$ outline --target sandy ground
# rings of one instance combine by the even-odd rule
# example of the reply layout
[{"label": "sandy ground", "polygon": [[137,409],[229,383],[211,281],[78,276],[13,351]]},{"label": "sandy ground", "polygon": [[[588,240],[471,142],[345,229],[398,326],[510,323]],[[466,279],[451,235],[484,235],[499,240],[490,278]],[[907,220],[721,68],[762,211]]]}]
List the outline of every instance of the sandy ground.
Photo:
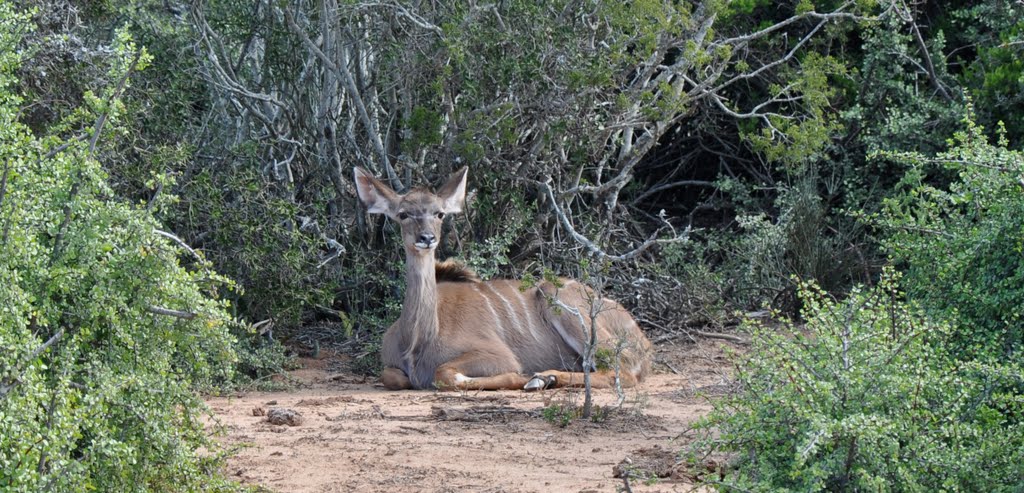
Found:
[{"label": "sandy ground", "polygon": [[[688,340],[659,343],[654,374],[637,388],[628,390],[625,403],[616,410],[614,390],[595,391],[595,401],[610,412],[599,422],[575,419],[564,427],[544,417],[544,407],[582,404],[583,394],[572,389],[529,393],[511,391],[485,392],[384,391],[374,379],[365,380],[345,372],[340,358],[303,359],[303,368],[291,374],[301,385],[288,392],[254,392],[206,399],[214,414],[208,429],[221,431],[218,439],[236,453],[227,462],[226,473],[245,483],[277,492],[561,492],[613,492],[624,488],[623,479],[614,477],[613,469],[625,461],[639,474],[667,476],[651,480],[631,478],[632,491],[701,491],[676,463],[676,453],[686,444],[688,424],[709,410],[706,398],[694,394],[720,394],[728,384],[729,365],[724,354],[725,342],[705,339],[696,344]],[[283,409],[300,413],[301,424],[271,424],[265,414],[276,414]]]}]

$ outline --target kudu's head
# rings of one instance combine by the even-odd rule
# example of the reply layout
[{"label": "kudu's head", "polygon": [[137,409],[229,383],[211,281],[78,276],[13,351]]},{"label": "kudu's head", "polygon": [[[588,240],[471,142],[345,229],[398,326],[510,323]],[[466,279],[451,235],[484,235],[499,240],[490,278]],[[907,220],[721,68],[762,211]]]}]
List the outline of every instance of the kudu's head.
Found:
[{"label": "kudu's head", "polygon": [[353,170],[358,194],[370,213],[381,213],[398,222],[401,227],[403,244],[407,253],[414,255],[432,255],[440,236],[442,223],[446,214],[461,212],[465,196],[467,168],[463,167],[452,175],[444,186],[435,194],[425,189],[415,189],[402,196],[359,166]]}]

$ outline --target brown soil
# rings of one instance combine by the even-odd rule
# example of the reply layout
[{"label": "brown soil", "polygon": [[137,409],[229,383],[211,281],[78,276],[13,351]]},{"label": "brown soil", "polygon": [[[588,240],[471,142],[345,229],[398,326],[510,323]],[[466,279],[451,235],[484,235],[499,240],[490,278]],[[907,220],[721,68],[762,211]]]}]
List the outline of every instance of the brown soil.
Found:
[{"label": "brown soil", "polygon": [[[529,393],[511,391],[481,392],[385,391],[373,379],[365,380],[340,370],[343,366],[339,358],[307,359],[291,376],[301,383],[296,390],[281,392],[255,392],[206,399],[223,434],[218,439],[235,452],[227,461],[226,473],[245,483],[277,492],[437,492],[458,491],[503,492],[613,492],[625,485],[621,476],[629,473],[632,491],[701,491],[676,462],[676,452],[686,444],[688,425],[710,409],[702,394],[714,395],[727,389],[729,368],[722,341],[703,340],[697,344],[671,341],[659,345],[654,374],[636,389],[628,389],[625,403],[616,409],[614,390],[595,391],[595,400],[604,412],[599,422],[574,418],[564,427],[543,409],[554,407],[569,409],[584,402],[581,391],[563,390]],[[278,425],[267,421],[272,412],[301,416]]]}]

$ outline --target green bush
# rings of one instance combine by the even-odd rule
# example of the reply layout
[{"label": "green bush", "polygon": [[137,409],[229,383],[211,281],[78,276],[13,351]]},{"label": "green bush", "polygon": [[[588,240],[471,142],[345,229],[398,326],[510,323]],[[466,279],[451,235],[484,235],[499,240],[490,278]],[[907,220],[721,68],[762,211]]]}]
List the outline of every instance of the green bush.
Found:
[{"label": "green bush", "polygon": [[120,31],[107,65],[108,85],[82,95],[85,104],[39,135],[18,121],[24,105],[13,89],[16,71],[26,53],[18,49],[20,37],[32,27],[27,17],[14,11],[10,3],[0,3],[0,182],[0,474],[0,490],[20,492],[63,491],[214,491],[232,487],[217,476],[216,454],[198,417],[205,407],[191,386],[229,377],[234,356],[225,302],[216,300],[216,292],[230,282],[212,271],[202,257],[163,232],[146,208],[115,201],[95,152],[99,142],[116,134],[121,123],[131,118],[119,100],[135,72],[147,64],[150,56]]},{"label": "green bush", "polygon": [[[233,279],[245,288],[244,293],[235,300],[239,313],[254,321],[273,319],[280,333],[284,334],[300,325],[302,314],[313,306],[332,306],[337,274],[333,264],[324,268],[321,251],[325,245],[317,235],[302,232],[306,225],[298,224],[294,218],[303,216],[295,204],[267,189],[272,187],[253,165],[253,157],[241,155],[231,155],[218,165],[184,174],[189,176],[183,180],[180,200],[168,216],[187,237],[201,239],[205,251],[220,272],[230,272]],[[310,217],[308,229],[315,230],[320,226]],[[232,170],[228,172],[214,172],[219,168]]]},{"label": "green bush", "polygon": [[[983,128],[975,124],[970,106],[963,129],[948,142],[949,150],[930,157],[915,153],[882,153],[877,156],[910,166],[898,193],[885,201],[882,213],[872,218],[887,236],[883,243],[896,262],[906,267],[907,292],[912,298],[919,300],[932,313],[955,321],[956,331],[948,342],[948,352],[960,359],[1019,357],[1024,346],[1024,185],[1024,153],[1009,149],[1002,126],[996,146],[989,143]],[[937,177],[955,176],[949,184]]]},{"label": "green bush", "polygon": [[834,211],[832,203],[837,201],[837,178],[821,175],[838,173],[817,163],[789,173],[785,182],[776,183],[773,190],[775,195],[770,204],[762,198],[755,198],[755,186],[732,179],[720,179],[719,189],[730,196],[737,205],[736,229],[718,233],[718,238],[711,238],[712,234],[702,233],[705,249],[704,258],[712,258],[707,252],[716,252],[722,260],[715,270],[722,280],[730,286],[728,301],[743,309],[754,309],[766,306],[783,310],[791,315],[796,313],[794,279],[813,280],[829,292],[840,292],[856,282],[869,280],[871,248],[867,243],[863,225]]},{"label": "green bush", "polygon": [[740,392],[714,403],[715,410],[697,427],[713,433],[695,443],[690,460],[709,450],[729,454],[735,467],[714,485],[725,491],[1019,491],[1024,487],[1024,426],[1019,419],[1024,408],[1020,395],[992,390],[1019,387],[1024,381],[1019,361],[999,366],[980,363],[958,363],[942,358],[937,346],[953,332],[949,325],[929,321],[923,313],[900,300],[903,294],[896,289],[898,277],[890,267],[876,288],[854,290],[846,301],[836,302],[813,284],[801,283],[803,326],[785,321],[780,328],[752,324],[754,347],[736,366]]}]

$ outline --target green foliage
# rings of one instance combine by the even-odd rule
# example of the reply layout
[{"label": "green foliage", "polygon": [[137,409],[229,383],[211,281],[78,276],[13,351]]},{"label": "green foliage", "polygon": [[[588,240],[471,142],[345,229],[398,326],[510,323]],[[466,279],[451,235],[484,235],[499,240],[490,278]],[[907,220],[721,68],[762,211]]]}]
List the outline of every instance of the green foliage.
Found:
[{"label": "green foliage", "polygon": [[788,284],[788,278],[784,261],[786,246],[786,225],[774,222],[763,213],[752,215],[741,215],[736,218],[741,231],[734,243],[734,252],[730,257],[731,265],[726,267],[730,272],[730,276],[735,282],[739,292],[736,298],[740,303],[750,306],[758,306],[762,300],[770,300]]},{"label": "green foliage", "polygon": [[721,180],[720,190],[728,193],[747,212],[736,215],[737,232],[704,241],[711,251],[720,251],[726,259],[714,270],[721,281],[731,284],[730,302],[745,308],[758,308],[768,304],[776,308],[792,310],[796,308],[793,298],[794,279],[813,280],[830,292],[840,291],[857,279],[866,281],[861,253],[855,245],[861,238],[863,227],[850,219],[833,213],[828,205],[834,198],[829,196],[829,190],[835,188],[834,177],[822,177],[818,162],[793,171],[788,182],[776,184],[773,207],[767,207],[756,198],[751,186],[734,180]]},{"label": "green foliage", "polygon": [[[845,126],[856,132],[857,140],[852,149],[859,154],[854,158],[863,162],[862,148],[869,152],[885,149],[903,149],[927,152],[938,150],[945,136],[952,132],[961,111],[961,101],[944,99],[933,91],[921,90],[928,85],[927,77],[916,69],[925,63],[908,25],[908,17],[897,15],[885,17],[862,32],[864,40],[862,57],[859,61],[857,84],[849,87],[847,96],[851,99],[844,112]],[[890,170],[865,167],[861,179],[874,180],[891,176]],[[948,83],[945,66],[940,64],[936,70],[943,83]],[[932,50],[942,50],[942,46],[931,45]]]},{"label": "green foliage", "polygon": [[[900,185],[899,193],[886,200],[881,214],[872,217],[887,234],[883,244],[895,260],[906,266],[908,293],[934,313],[956,321],[957,330],[947,350],[960,359],[987,358],[999,359],[1021,354],[1024,347],[1024,195],[1024,153],[1009,149],[1002,127],[995,146],[988,141],[983,128],[975,124],[970,111],[964,121],[964,130],[955,133],[948,150],[930,157],[917,153],[880,153],[876,156],[910,166]],[[936,184],[932,176],[937,173],[952,174],[957,178],[947,185]]]},{"label": "green foliage", "polygon": [[296,218],[302,214],[294,202],[273,192],[273,187],[253,165],[251,158],[241,154],[222,164],[234,169],[230,174],[207,168],[193,175],[180,185],[186,191],[174,210],[174,218],[181,222],[180,229],[193,235],[203,235],[206,253],[210,256],[218,270],[233,273],[233,278],[247,288],[237,302],[241,311],[252,320],[275,319],[280,329],[297,326],[305,310],[316,305],[332,306],[334,283],[309,276],[309,272],[319,264],[322,243],[319,238],[303,233],[302,227],[317,228],[312,219],[304,225],[296,224]]},{"label": "green foliage", "polygon": [[247,389],[272,390],[289,387],[287,384],[277,383],[270,378],[285,375],[287,371],[296,369],[298,365],[294,356],[288,355],[284,346],[276,340],[270,341],[265,338],[247,334],[238,340],[233,347],[236,354],[236,361],[233,366],[234,376],[230,381],[217,382],[218,391],[237,388]]},{"label": "green foliage", "polygon": [[959,364],[942,357],[941,344],[953,331],[949,325],[930,321],[923,312],[902,301],[895,270],[889,268],[876,288],[854,290],[846,300],[838,303],[812,283],[800,283],[803,325],[782,320],[782,326],[767,326],[754,322],[747,323],[755,341],[749,353],[737,362],[736,370],[741,392],[713,403],[715,409],[697,428],[714,432],[696,443],[689,457],[695,464],[708,449],[733,455],[737,467],[715,486],[724,491],[1019,491],[1024,482],[1019,464],[1024,457],[1024,400],[1006,389],[1021,388],[1024,378],[1019,360],[999,365],[979,363]]},{"label": "green foliage", "polygon": [[963,85],[971,89],[971,95],[977,103],[977,118],[980,123],[993,128],[1000,121],[1005,122],[1008,139],[1013,146],[1024,144],[1024,122],[1019,116],[1024,109],[1024,23],[1024,5],[1011,2],[976,2],[953,9],[942,21],[942,34],[952,42],[973,47],[972,53],[950,52],[957,62],[965,65],[964,70],[956,75]]},{"label": "green foliage", "polygon": [[406,147],[406,152],[412,154],[424,147],[441,144],[442,135],[441,131],[442,123],[442,116],[437,112],[419,105],[412,112],[405,124],[411,134],[402,142]]},{"label": "green foliage", "polygon": [[[561,402],[559,403],[553,403],[543,408],[541,414],[544,420],[553,425],[563,428],[568,427],[573,421],[586,417],[583,415],[584,407],[572,402]],[[594,423],[598,423],[606,421],[614,409],[606,406],[593,405],[591,414],[588,419]]]},{"label": "green foliage", "polygon": [[527,202],[520,194],[503,190],[480,192],[484,197],[478,197],[474,211],[476,219],[493,227],[489,232],[493,233],[481,241],[468,245],[466,251],[467,264],[483,279],[489,279],[496,276],[512,263],[509,257],[510,252],[528,229],[530,218],[535,217],[535,206]]},{"label": "green foliage", "polygon": [[568,426],[573,420],[578,418],[580,408],[576,406],[571,406],[554,404],[543,408],[542,413],[543,418],[548,422],[559,427],[564,428]]},{"label": "green foliage", "polygon": [[122,91],[130,85],[130,75],[149,61],[124,30],[119,32],[104,70],[107,81],[84,96],[85,105],[67,112],[43,135],[18,122],[22,100],[13,89],[21,54],[17,49],[22,35],[31,29],[26,16],[16,13],[8,2],[0,5],[0,163],[0,379],[0,490],[18,492],[59,491],[226,491],[233,487],[217,475],[218,461],[215,453],[198,454],[199,447],[216,452],[199,418],[205,407],[191,386],[229,378],[234,355],[229,327],[234,325],[217,293],[232,283],[212,270],[208,262],[159,233],[160,225],[146,209],[112,199],[107,177],[96,158],[97,146],[133,117],[121,102]]},{"label": "green foliage", "polygon": [[[354,265],[347,273],[356,288],[342,298],[352,307],[354,329],[351,336],[360,342],[359,349],[349,366],[352,371],[361,375],[378,376],[382,367],[379,353],[384,332],[399,316],[405,287],[404,276],[404,265],[396,261],[389,262],[381,255],[354,261]],[[367,290],[373,293],[387,293],[377,298],[367,294]]]},{"label": "green foliage", "polygon": [[775,114],[767,117],[768,123],[756,133],[748,133],[744,135],[756,151],[764,153],[767,159],[796,167],[821,158],[822,153],[831,138],[842,130],[842,126],[831,112],[831,101],[836,94],[834,79],[847,77],[845,67],[835,58],[810,52],[788,76],[790,80],[788,88],[774,87],[767,88],[773,97],[786,97],[802,103],[805,116],[800,118]]}]

